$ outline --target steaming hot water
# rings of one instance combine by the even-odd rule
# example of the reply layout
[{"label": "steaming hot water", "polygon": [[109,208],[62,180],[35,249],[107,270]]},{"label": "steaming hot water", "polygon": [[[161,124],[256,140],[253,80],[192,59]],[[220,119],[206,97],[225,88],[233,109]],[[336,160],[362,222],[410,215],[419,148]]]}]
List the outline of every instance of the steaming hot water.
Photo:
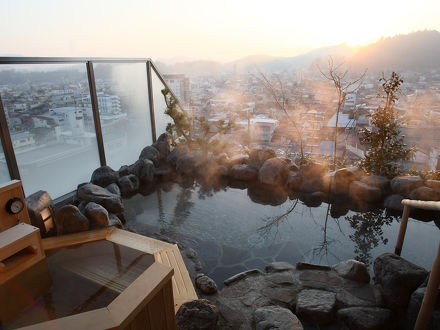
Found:
[{"label": "steaming hot water", "polygon": [[[209,275],[221,286],[224,280],[230,276],[247,269],[256,268],[264,270],[264,266],[273,261],[286,261],[292,264],[303,261],[327,265],[332,265],[340,261],[354,258],[366,262],[372,272],[372,264],[375,258],[384,252],[393,252],[399,229],[400,215],[390,216],[382,209],[376,209],[361,213],[348,210],[345,205],[330,205],[323,203],[315,207],[309,207],[299,200],[291,200],[285,196],[273,196],[255,186],[245,189],[227,187],[217,191],[196,185],[185,188],[175,184],[169,184],[147,196],[137,195],[124,201],[128,228],[146,234],[156,232],[172,237],[197,251],[204,267],[203,272]],[[438,243],[438,229],[433,222],[423,222],[410,219],[401,256],[430,270]]]}]

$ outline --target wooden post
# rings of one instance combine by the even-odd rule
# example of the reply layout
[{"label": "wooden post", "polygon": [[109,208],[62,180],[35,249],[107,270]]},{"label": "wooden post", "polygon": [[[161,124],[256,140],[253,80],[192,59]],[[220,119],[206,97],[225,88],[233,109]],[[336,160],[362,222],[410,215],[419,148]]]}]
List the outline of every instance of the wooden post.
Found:
[{"label": "wooden post", "polygon": [[407,224],[410,212],[410,206],[408,205],[404,205],[404,208],[402,216],[402,220],[400,226],[398,238],[395,249],[394,253],[400,256],[402,249],[403,244],[406,231],[407,227]]},{"label": "wooden post", "polygon": [[439,244],[437,254],[433,264],[425,294],[422,303],[416,322],[414,330],[425,330],[430,322],[431,316],[434,306],[436,302],[437,295],[440,282],[440,242]]}]

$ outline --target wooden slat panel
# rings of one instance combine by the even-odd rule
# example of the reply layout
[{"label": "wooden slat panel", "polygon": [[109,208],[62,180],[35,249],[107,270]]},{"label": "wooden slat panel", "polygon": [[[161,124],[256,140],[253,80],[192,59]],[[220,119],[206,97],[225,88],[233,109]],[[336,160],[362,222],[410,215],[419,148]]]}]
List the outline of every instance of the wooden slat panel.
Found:
[{"label": "wooden slat panel", "polygon": [[109,227],[107,228],[99,229],[95,230],[60,236],[45,238],[42,240],[44,251],[70,246],[91,242],[102,240],[106,239],[107,235],[115,228]]},{"label": "wooden slat panel", "polygon": [[108,240],[118,244],[124,245],[128,247],[149,253],[153,254],[169,247],[172,246],[171,244],[130,232],[115,228],[107,237]]},{"label": "wooden slat panel", "polygon": [[181,271],[180,271],[178,263],[177,264],[176,259],[174,256],[174,250],[172,249],[166,249],[168,250],[161,251],[163,258],[163,259],[167,260],[168,264],[175,269],[174,276],[178,289],[177,295],[181,296],[185,296],[187,295],[187,291],[186,289],[184,280],[183,280]]},{"label": "wooden slat panel", "polygon": [[[176,297],[180,297],[180,293],[175,278],[175,277],[173,274],[172,281],[172,287],[174,294],[174,299],[175,301]],[[158,253],[154,253],[154,257],[156,262],[167,265],[162,258],[160,252],[156,252]],[[177,308],[181,306],[180,305],[179,303]],[[176,302],[175,305],[177,306]],[[171,267],[175,268],[172,266],[171,266]],[[169,264],[168,266],[170,266]]]},{"label": "wooden slat panel", "polygon": [[165,308],[162,289],[161,291],[156,294],[154,298],[150,301],[149,306],[150,323],[153,330],[154,329],[170,329],[168,328],[167,328],[167,324],[165,312]]},{"label": "wooden slat panel", "polygon": [[146,320],[146,328],[144,329],[149,330],[155,330],[151,328],[150,318],[149,313],[149,304],[147,304],[147,305],[144,312]]},{"label": "wooden slat panel", "polygon": [[173,330],[177,329],[176,321],[174,315],[175,307],[174,309],[173,289],[171,283],[167,283],[164,287],[162,291],[163,296],[165,313],[166,319],[167,329],[173,329]]},{"label": "wooden slat panel", "polygon": [[154,254],[155,260],[174,269],[174,275],[172,279],[172,284],[174,300],[174,304],[175,312],[180,308],[181,304],[185,303],[185,302],[194,300],[198,298],[193,285],[190,277],[183,260],[177,245],[173,245],[168,248],[159,252]]},{"label": "wooden slat panel", "polygon": [[173,269],[165,266],[158,263],[154,263],[107,307],[115,321],[123,328],[130,324],[135,317],[153,298],[171,278],[173,274]]},{"label": "wooden slat panel", "polygon": [[144,308],[135,318],[126,329],[133,330],[143,330],[148,329],[147,326],[147,306],[144,307]]},{"label": "wooden slat panel", "polygon": [[183,280],[182,275],[179,269],[179,266],[175,260],[176,259],[172,257],[174,251],[170,249],[166,249],[168,250],[161,251],[162,260],[164,260],[165,264],[170,266],[170,267],[174,268],[174,278],[176,282],[177,288],[176,296],[186,296],[186,292],[185,283]]},{"label": "wooden slat panel", "polygon": [[193,285],[187,269],[184,263],[183,259],[177,246],[176,244],[174,247],[173,256],[176,260],[178,265],[179,271],[184,282],[186,291],[187,291],[188,296],[191,300],[198,299],[198,298]]}]

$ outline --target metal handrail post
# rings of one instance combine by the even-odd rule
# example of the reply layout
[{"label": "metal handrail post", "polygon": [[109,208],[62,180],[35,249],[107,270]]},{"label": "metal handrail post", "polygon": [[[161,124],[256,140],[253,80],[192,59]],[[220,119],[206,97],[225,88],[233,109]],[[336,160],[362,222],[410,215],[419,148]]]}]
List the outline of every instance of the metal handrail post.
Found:
[{"label": "metal handrail post", "polygon": [[154,103],[153,89],[152,82],[152,78],[151,69],[152,65],[151,61],[147,61],[146,67],[147,71],[147,79],[148,97],[150,113],[151,126],[152,132],[152,136],[153,142],[156,142],[157,137],[156,132],[155,114]]},{"label": "metal handrail post", "polygon": [[1,141],[6,162],[11,179],[21,180],[21,179],[15,154],[12,141],[10,134],[5,111],[2,100],[1,95],[0,96],[0,131]]},{"label": "metal handrail post", "polygon": [[97,97],[95,79],[93,67],[93,62],[89,61],[86,63],[87,69],[88,78],[92,109],[95,129],[96,135],[101,166],[106,166],[106,159],[103,139],[99,111],[99,106]]}]

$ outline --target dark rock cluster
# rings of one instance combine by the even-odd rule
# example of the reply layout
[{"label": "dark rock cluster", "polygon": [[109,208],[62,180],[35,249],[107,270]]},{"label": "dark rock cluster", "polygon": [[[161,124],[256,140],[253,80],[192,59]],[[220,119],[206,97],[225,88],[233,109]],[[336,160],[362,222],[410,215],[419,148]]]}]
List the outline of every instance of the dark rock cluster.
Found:
[{"label": "dark rock cluster", "polygon": [[[296,267],[285,262],[274,262],[266,266],[266,273],[259,270],[249,270],[235,275],[225,281],[225,287],[217,293],[210,295],[209,307],[215,305],[219,315],[219,322],[211,325],[211,329],[302,329],[302,322],[307,325],[329,326],[337,324],[344,329],[378,330],[383,329],[408,329],[413,325],[425,290],[427,273],[423,268],[417,266],[394,254],[387,253],[378,257],[374,263],[374,282],[370,283],[370,276],[365,264],[355,260],[345,260],[331,267],[306,263],[298,263]],[[196,329],[197,320],[193,328],[187,325],[192,321],[187,318],[185,329]],[[203,274],[196,278],[196,285],[200,287],[200,278],[203,276],[212,281]],[[440,304],[434,312],[434,318],[440,315]],[[408,317],[402,317],[408,309]],[[190,317],[198,318],[193,312]],[[183,311],[188,308],[182,306]]]},{"label": "dark rock cluster", "polygon": [[[440,181],[434,180],[425,181],[417,176],[411,176],[397,177],[391,180],[383,176],[369,175],[357,167],[349,167],[330,172],[327,165],[312,162],[301,166],[287,158],[277,156],[272,149],[265,147],[256,147],[245,153],[236,152],[228,154],[215,155],[198,151],[192,151],[185,147],[177,147],[167,156],[167,163],[176,171],[177,175],[193,178],[202,183],[220,183],[226,186],[243,189],[248,189],[249,196],[253,201],[264,204],[277,205],[282,203],[288,198],[298,198],[310,207],[317,207],[323,202],[338,204],[338,212],[333,212],[337,217],[345,215],[350,209],[356,211],[365,211],[384,206],[392,212],[400,212],[404,209],[401,203],[403,198],[407,198],[423,200],[440,200]],[[410,215],[424,221],[423,212],[415,211]],[[346,207],[340,207],[341,200]]]},{"label": "dark rock cluster", "polygon": [[[62,235],[109,226],[123,227],[123,215],[124,209],[123,198],[128,198],[138,193],[148,194],[154,191],[156,179],[170,173],[168,164],[166,160],[170,153],[170,137],[166,134],[162,134],[152,146],[145,147],[141,152],[139,158],[134,164],[122,166],[117,172],[109,166],[102,166],[94,170],[91,176],[90,182],[78,185],[75,197],[72,203],[58,208],[54,215],[55,229],[50,234]],[[48,207],[55,209],[47,192],[37,192],[27,198],[29,209],[29,213],[33,214],[35,218],[42,209]]]}]

